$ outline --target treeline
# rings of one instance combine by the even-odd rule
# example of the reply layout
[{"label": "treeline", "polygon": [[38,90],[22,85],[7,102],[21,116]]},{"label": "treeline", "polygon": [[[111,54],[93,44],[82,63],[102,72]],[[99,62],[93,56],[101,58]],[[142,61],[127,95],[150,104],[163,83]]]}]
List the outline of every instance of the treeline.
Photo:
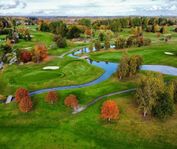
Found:
[{"label": "treeline", "polygon": [[157,17],[128,17],[126,18],[119,18],[113,19],[97,20],[93,22],[93,28],[98,29],[110,29],[114,32],[118,32],[122,31],[123,28],[130,28],[138,26],[141,26],[144,31],[153,31],[154,26],[158,25],[159,26],[164,26],[169,25],[169,26],[177,24],[177,20],[173,18]]},{"label": "treeline", "polygon": [[89,31],[91,30],[87,28],[89,27],[84,26],[74,25],[67,26],[63,21],[58,21],[50,22],[46,21],[42,21],[40,22],[39,23],[39,28],[37,28],[41,31],[46,32],[52,32],[54,35],[53,41],[56,42],[56,43],[59,48],[63,48],[67,46],[66,38],[67,39],[80,38],[81,36],[82,33],[83,35],[86,31],[86,34],[92,34]]},{"label": "treeline", "polygon": [[[131,37],[126,38],[128,39],[120,37],[116,38],[113,45],[115,46],[115,49],[122,49],[126,48],[135,47],[147,46],[151,44],[151,40],[149,38],[145,38],[142,36],[129,36]],[[96,40],[94,43],[95,49],[98,51],[104,48],[105,49],[109,49],[111,46],[110,40],[109,39],[105,39],[104,41],[104,45],[102,45],[100,40]],[[93,51],[92,50],[93,45],[90,45],[90,49],[92,49],[89,51]]]},{"label": "treeline", "polygon": [[37,28],[41,31],[46,32],[51,32],[55,34],[60,35],[63,37],[66,37],[70,39],[75,38],[81,37],[79,36],[81,35],[79,34],[84,33],[85,29],[83,26],[78,26],[74,25],[68,26],[62,21],[57,21],[51,22],[45,21],[41,21],[39,24],[39,28]]}]

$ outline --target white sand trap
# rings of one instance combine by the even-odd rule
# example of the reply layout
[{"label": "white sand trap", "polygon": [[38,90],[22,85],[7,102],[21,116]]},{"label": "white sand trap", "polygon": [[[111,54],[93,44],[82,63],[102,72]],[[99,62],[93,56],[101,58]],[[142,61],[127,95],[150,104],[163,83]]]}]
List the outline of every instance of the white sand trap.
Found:
[{"label": "white sand trap", "polygon": [[175,55],[173,53],[169,52],[163,52],[167,55]]},{"label": "white sand trap", "polygon": [[59,68],[59,66],[46,66],[48,67],[43,67],[43,70],[58,70]]}]

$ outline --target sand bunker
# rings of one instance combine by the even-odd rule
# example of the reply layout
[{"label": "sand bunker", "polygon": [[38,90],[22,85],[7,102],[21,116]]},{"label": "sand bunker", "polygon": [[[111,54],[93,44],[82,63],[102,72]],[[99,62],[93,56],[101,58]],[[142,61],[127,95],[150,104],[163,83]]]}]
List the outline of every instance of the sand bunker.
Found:
[{"label": "sand bunker", "polygon": [[59,66],[46,66],[48,67],[43,67],[43,70],[58,70],[59,68]]},{"label": "sand bunker", "polygon": [[167,55],[175,55],[173,53],[169,52],[163,52]]}]

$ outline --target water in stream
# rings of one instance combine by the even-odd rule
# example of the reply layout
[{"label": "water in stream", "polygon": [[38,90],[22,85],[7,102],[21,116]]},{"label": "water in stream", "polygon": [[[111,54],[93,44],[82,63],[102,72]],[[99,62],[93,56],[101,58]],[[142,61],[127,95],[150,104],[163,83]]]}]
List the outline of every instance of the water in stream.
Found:
[{"label": "water in stream", "polygon": [[[104,74],[95,80],[91,81],[91,82],[79,85],[64,86],[60,87],[45,89],[38,90],[30,93],[30,95],[40,94],[45,92],[59,90],[65,90],[70,89],[81,88],[98,84],[99,83],[106,80],[111,77],[112,74],[115,73],[118,67],[118,63],[114,63],[101,61],[94,61],[88,58],[85,60],[87,60],[89,64],[94,65],[101,68],[105,71]],[[170,75],[177,76],[177,68],[169,66],[157,65],[142,65],[141,68],[141,70],[147,70],[151,71],[160,72],[160,73]],[[80,54],[89,53],[90,52],[88,48],[83,48],[68,55],[68,56],[76,58],[81,58],[78,56],[76,56]],[[95,48],[93,48],[93,51],[95,51]]]}]

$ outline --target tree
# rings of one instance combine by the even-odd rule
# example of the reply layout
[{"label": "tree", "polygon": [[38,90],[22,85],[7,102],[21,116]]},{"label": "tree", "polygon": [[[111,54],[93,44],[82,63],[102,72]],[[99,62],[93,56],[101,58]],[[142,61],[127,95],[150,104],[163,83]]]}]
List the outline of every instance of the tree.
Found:
[{"label": "tree", "polygon": [[89,51],[92,52],[93,52],[93,46],[92,42],[89,46]]},{"label": "tree", "polygon": [[29,51],[24,50],[20,52],[20,60],[25,63],[26,63],[32,60],[32,53]]},{"label": "tree", "polygon": [[161,93],[157,99],[157,101],[155,107],[153,109],[153,114],[154,116],[160,118],[158,119],[163,119],[167,117],[167,116],[171,116],[174,112],[175,108],[174,110],[174,102],[173,100],[168,93],[169,92],[164,92],[166,93]]},{"label": "tree", "polygon": [[137,55],[133,55],[129,57],[126,53],[122,58],[121,57],[120,63],[118,67],[117,73],[118,77],[120,80],[126,78],[131,77],[137,74],[139,70],[141,65],[142,65],[143,59],[141,56]]},{"label": "tree", "polygon": [[46,44],[39,43],[41,44],[36,44],[33,51],[34,61],[38,63],[46,58],[47,58],[48,54],[48,50],[46,46],[44,45]]},{"label": "tree", "polygon": [[23,99],[22,98],[30,96],[29,95],[29,94],[28,90],[27,90],[23,88],[20,88],[16,90],[15,97],[17,103],[21,103],[19,102]]},{"label": "tree", "polygon": [[76,26],[71,26],[68,31],[67,34],[67,36],[69,39],[78,38],[80,37],[80,35],[82,32],[80,28]]},{"label": "tree", "polygon": [[29,112],[32,108],[32,102],[29,96],[24,96],[21,100],[19,104],[19,108],[21,112]]},{"label": "tree", "polygon": [[119,116],[119,110],[117,105],[115,101],[109,100],[108,100],[104,102],[101,109],[101,118],[105,120],[108,120],[110,122],[112,120],[116,120]]},{"label": "tree", "polygon": [[58,100],[58,96],[57,92],[53,91],[52,91],[48,92],[48,94],[46,96],[46,101],[51,104],[53,104]]},{"label": "tree", "polygon": [[131,30],[131,31],[133,35],[133,36],[137,37],[142,36],[143,33],[142,28],[143,27],[133,27]]},{"label": "tree", "polygon": [[136,75],[136,74],[139,70],[141,65],[142,65],[143,60],[141,56],[137,55],[134,55],[130,57],[129,62],[129,72],[128,77],[130,77]]},{"label": "tree", "polygon": [[159,25],[158,24],[154,24],[152,28],[152,32],[157,33],[155,32],[159,32]]},{"label": "tree", "polygon": [[136,100],[138,104],[140,109],[142,109],[143,113],[143,116],[146,117],[147,115],[152,113],[152,109],[155,107],[157,98],[158,98],[159,94],[163,92],[164,91],[164,87],[165,85],[163,80],[162,75],[158,74],[158,75],[151,74],[149,73],[147,77],[143,76],[141,78],[138,87],[136,91]]},{"label": "tree", "polygon": [[105,49],[109,49],[110,47],[110,42],[107,38],[105,41]]},{"label": "tree", "polygon": [[129,72],[129,57],[126,53],[121,59],[120,62],[119,67],[118,65],[117,75],[120,80],[127,77],[127,73]]},{"label": "tree", "polygon": [[177,28],[176,27],[174,31],[177,32]]},{"label": "tree", "polygon": [[92,35],[92,30],[90,29],[86,29],[84,33],[87,37],[91,37]]},{"label": "tree", "polygon": [[76,96],[71,94],[72,95],[70,95],[67,97],[66,97],[64,102],[66,106],[70,107],[74,109],[77,109],[78,107],[78,101]]},{"label": "tree", "polygon": [[55,35],[54,38],[54,40],[59,48],[63,48],[67,47],[67,43],[66,38],[65,38],[60,35]]},{"label": "tree", "polygon": [[127,47],[131,47],[131,46],[135,45],[135,37],[134,36],[130,36],[130,38],[129,36],[126,42]]},{"label": "tree", "polygon": [[138,38],[137,36],[137,46],[140,47],[144,45],[144,37],[143,36],[139,36]]},{"label": "tree", "polygon": [[177,103],[177,80],[175,80],[173,81],[174,89],[174,102]]},{"label": "tree", "polygon": [[101,48],[101,43],[98,39],[95,43],[95,48],[98,52]]},{"label": "tree", "polygon": [[62,36],[63,37],[65,37],[68,31],[68,29],[66,25],[66,24],[61,21],[54,21],[49,24],[49,28],[51,32],[58,35],[58,34]]},{"label": "tree", "polygon": [[43,32],[49,32],[49,26],[46,22],[42,21],[39,26],[39,30]]},{"label": "tree", "polygon": [[18,28],[17,30],[19,38],[19,39],[23,39],[28,41],[32,40],[31,39],[30,33],[28,28],[22,27],[23,28]]},{"label": "tree", "polygon": [[92,26],[91,25],[91,20],[89,19],[82,18],[84,19],[80,19],[79,22],[80,25],[84,25],[88,27]]},{"label": "tree", "polygon": [[167,33],[167,26],[163,26],[160,30],[161,33],[163,34]]},{"label": "tree", "polygon": [[122,31],[121,23],[119,19],[115,19],[111,22],[110,27],[113,32],[118,32]]},{"label": "tree", "polygon": [[126,47],[126,39],[122,38],[117,38],[115,42],[115,48],[118,49],[122,49]]},{"label": "tree", "polygon": [[104,41],[105,37],[104,33],[102,31],[99,35],[99,39],[100,41]]}]

